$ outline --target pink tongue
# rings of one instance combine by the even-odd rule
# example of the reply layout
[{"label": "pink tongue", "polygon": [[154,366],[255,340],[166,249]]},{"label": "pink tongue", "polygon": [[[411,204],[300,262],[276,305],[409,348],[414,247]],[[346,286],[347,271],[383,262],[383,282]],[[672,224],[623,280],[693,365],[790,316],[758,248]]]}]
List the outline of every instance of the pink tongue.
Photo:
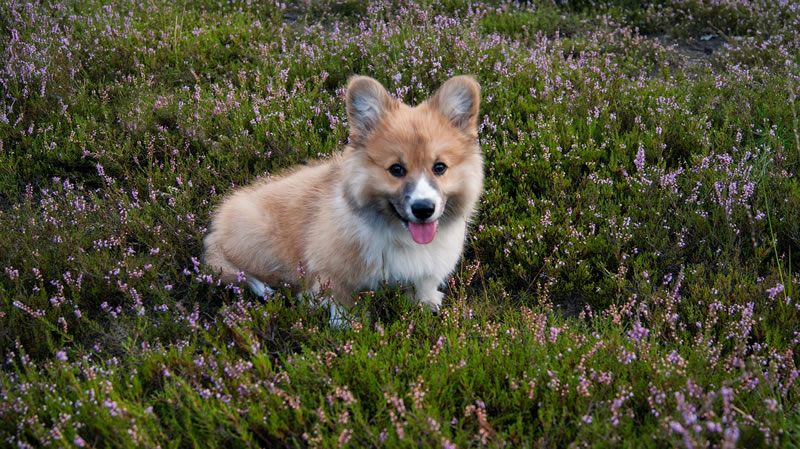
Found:
[{"label": "pink tongue", "polygon": [[433,240],[437,229],[437,222],[427,223],[419,223],[409,222],[408,227],[412,237],[415,242],[421,244],[428,244]]}]

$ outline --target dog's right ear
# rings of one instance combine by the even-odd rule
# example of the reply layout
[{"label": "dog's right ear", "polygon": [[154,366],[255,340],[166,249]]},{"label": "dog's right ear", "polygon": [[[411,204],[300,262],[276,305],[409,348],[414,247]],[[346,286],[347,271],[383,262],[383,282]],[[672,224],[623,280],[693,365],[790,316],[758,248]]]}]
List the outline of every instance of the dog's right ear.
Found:
[{"label": "dog's right ear", "polygon": [[363,76],[354,76],[349,81],[346,92],[346,108],[349,122],[351,139],[355,141],[372,133],[388,111],[396,108],[397,102],[393,99],[379,82],[369,77]]}]

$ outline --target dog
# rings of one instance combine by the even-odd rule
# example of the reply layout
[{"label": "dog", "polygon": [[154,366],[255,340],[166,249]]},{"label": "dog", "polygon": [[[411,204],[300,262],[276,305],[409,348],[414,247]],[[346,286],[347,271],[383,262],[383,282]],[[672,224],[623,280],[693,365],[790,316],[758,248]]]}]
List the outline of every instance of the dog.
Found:
[{"label": "dog", "polygon": [[204,261],[220,273],[223,283],[246,282],[258,296],[274,293],[270,286],[291,286],[295,292],[328,293],[332,326],[342,326],[344,310],[353,305],[353,292],[373,290],[385,282],[392,286],[414,286],[416,300],[435,312],[440,309],[443,293],[437,290],[454,270],[465,244],[467,230],[483,188],[483,160],[478,141],[479,84],[469,76],[455,76],[444,83],[430,98],[416,106],[408,106],[393,98],[379,82],[363,75],[350,78],[345,96],[350,142],[341,153],[237,190],[225,198],[214,213],[204,244]]}]

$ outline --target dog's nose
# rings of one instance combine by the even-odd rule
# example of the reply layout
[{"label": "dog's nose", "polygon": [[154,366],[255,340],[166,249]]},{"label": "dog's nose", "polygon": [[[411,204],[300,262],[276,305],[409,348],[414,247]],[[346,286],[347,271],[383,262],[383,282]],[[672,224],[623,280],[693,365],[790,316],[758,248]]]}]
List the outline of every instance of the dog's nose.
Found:
[{"label": "dog's nose", "polygon": [[418,219],[423,220],[427,219],[432,216],[435,210],[435,205],[433,201],[429,200],[418,200],[411,204],[411,210],[414,216]]}]

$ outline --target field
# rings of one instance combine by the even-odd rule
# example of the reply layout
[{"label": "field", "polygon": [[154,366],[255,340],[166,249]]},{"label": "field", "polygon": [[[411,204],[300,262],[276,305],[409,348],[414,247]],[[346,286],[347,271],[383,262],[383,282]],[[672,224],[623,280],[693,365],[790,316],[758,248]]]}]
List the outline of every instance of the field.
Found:
[{"label": "field", "polygon": [[[34,447],[545,447],[800,447],[800,32],[799,0],[536,1],[522,4],[457,0],[254,2],[250,1],[54,0],[0,5],[0,447]],[[351,74],[372,75],[403,101],[415,105],[453,74],[472,74],[482,85],[479,140],[486,159],[486,185],[462,261],[446,286],[442,313],[433,315],[390,288],[360,294],[352,329],[330,329],[325,311],[297,303],[287,289],[265,302],[238,286],[222,285],[200,260],[210,212],[234,188],[308,160],[328,157],[348,142],[343,88]]]}]

